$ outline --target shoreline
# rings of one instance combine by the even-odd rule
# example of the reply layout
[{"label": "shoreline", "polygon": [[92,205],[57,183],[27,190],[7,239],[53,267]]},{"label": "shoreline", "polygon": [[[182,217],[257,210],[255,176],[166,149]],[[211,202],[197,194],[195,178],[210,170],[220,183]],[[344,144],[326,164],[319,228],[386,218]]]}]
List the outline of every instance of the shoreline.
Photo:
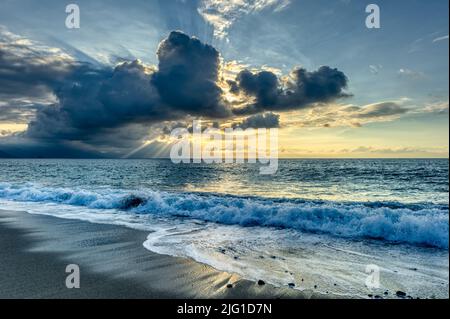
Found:
[{"label": "shoreline", "polygon": [[[136,230],[120,226],[65,219],[51,216],[30,214],[26,212],[0,210],[0,298],[86,298],[95,299],[110,298],[114,299],[125,298],[152,298],[156,299],[169,298],[183,299],[200,298],[225,299],[229,298],[250,299],[283,298],[314,299],[333,298],[310,291],[303,291],[282,287],[275,287],[269,284],[259,285],[255,282],[244,279],[237,275],[219,271],[209,266],[190,259],[157,254],[144,248],[143,244],[149,232]],[[81,289],[68,289],[65,285],[66,278],[69,274],[64,271],[69,264],[76,264],[80,267]]]}]

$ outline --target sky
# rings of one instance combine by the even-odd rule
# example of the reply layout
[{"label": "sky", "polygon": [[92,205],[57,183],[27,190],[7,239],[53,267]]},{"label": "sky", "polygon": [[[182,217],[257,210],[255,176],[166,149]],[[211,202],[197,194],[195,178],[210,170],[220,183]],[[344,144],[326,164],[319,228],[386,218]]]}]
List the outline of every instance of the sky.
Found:
[{"label": "sky", "polygon": [[[330,157],[334,158],[399,157],[448,157],[448,103],[449,71],[448,0],[401,0],[395,1],[331,0],[127,0],[72,1],[48,0],[0,0],[0,157],[165,157],[170,149],[170,130],[175,127],[191,125],[194,118],[216,127],[262,127],[279,129],[280,157]],[[76,3],[80,9],[80,29],[66,28],[66,5]],[[376,3],[380,9],[380,28],[366,28],[366,5]]]}]

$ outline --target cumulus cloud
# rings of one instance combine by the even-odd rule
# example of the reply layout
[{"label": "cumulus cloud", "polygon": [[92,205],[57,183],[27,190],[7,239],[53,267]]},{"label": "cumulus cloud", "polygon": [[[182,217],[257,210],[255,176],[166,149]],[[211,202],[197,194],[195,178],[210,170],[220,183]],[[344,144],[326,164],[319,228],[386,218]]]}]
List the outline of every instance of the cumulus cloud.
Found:
[{"label": "cumulus cloud", "polygon": [[218,80],[219,62],[219,52],[213,47],[200,41],[196,38],[192,38],[181,32],[176,31],[170,33],[169,37],[160,43],[157,53],[159,61],[158,71],[153,74],[152,79],[152,83],[157,89],[161,97],[162,101],[178,110],[184,111],[192,115],[203,115],[213,117],[228,117],[230,113],[222,96],[222,90],[217,84]]},{"label": "cumulus cloud", "polygon": [[3,102],[9,99],[26,97],[35,98],[37,97],[42,98],[48,97],[52,92],[51,88],[54,88],[61,84],[77,65],[73,58],[56,48],[51,48],[34,42],[22,37],[16,35],[8,31],[4,28],[0,26],[0,98]]},{"label": "cumulus cloud", "polygon": [[243,129],[252,128],[276,128],[280,127],[280,115],[270,112],[265,113],[253,115],[246,118],[241,122],[235,125],[235,127],[238,127]]},{"label": "cumulus cloud", "polygon": [[[222,92],[217,83],[219,64],[219,54],[214,48],[180,32],[172,32],[160,45],[157,53],[159,60],[158,68],[150,67],[137,60],[119,64],[112,70],[105,68],[99,69],[80,67],[70,75],[70,80],[63,84],[54,92],[58,99],[58,103],[38,109],[35,120],[31,121],[26,136],[34,138],[47,138],[70,140],[81,140],[91,143],[100,139],[92,139],[93,135],[111,134],[111,129],[135,123],[152,124],[167,120],[174,120],[188,115],[218,118],[225,117],[231,114],[222,98]],[[149,131],[142,130],[143,135]]]},{"label": "cumulus cloud", "polygon": [[275,74],[269,71],[263,71],[254,73],[247,70],[241,71],[236,78],[236,82],[233,92],[243,92],[246,96],[251,96],[255,98],[255,102],[234,110],[234,114],[252,114],[264,111],[283,111],[303,108],[316,103],[326,103],[340,98],[350,96],[344,91],[347,87],[348,80],[345,74],[337,69],[327,66],[323,66],[315,71],[308,71],[303,68],[297,68],[293,70],[288,78],[280,80]]},{"label": "cumulus cloud", "polygon": [[[183,121],[194,118],[201,118],[212,123],[225,122],[244,115],[250,116],[241,122],[242,127],[279,127],[280,116],[271,111],[283,111],[301,108],[317,103],[325,103],[347,95],[344,91],[347,85],[347,78],[341,71],[325,66],[311,72],[301,68],[295,68],[289,76],[284,77],[267,67],[256,70],[239,69],[235,74],[226,68],[230,65],[221,61],[220,54],[215,48],[179,31],[173,31],[160,44],[157,51],[158,66],[147,65],[138,60],[121,62],[114,67],[97,63],[81,62],[59,49],[47,47],[10,33],[1,29],[0,50],[0,121],[10,121],[14,123],[28,123],[27,130],[6,142],[4,137],[1,142],[18,152],[19,147],[13,147],[13,142],[29,150],[26,156],[36,152],[39,145],[49,152],[49,156],[54,156],[59,152],[74,155],[77,148],[82,156],[101,154],[117,156],[135,149],[164,133],[161,123]],[[228,71],[234,77],[223,78]]]}]

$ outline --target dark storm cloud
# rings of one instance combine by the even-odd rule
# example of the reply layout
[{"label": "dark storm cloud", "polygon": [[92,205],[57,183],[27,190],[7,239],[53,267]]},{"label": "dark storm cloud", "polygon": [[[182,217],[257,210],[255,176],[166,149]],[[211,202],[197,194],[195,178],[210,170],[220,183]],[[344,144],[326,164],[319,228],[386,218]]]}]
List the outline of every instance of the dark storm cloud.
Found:
[{"label": "dark storm cloud", "polygon": [[82,146],[65,142],[53,141],[44,142],[25,139],[17,136],[11,136],[13,137],[8,137],[6,142],[0,141],[0,157],[34,158],[89,158],[110,157],[110,155],[93,150],[90,150]]},{"label": "dark storm cloud", "polygon": [[[66,148],[58,148],[65,154],[70,143],[80,143],[86,146],[97,146],[107,150],[137,147],[149,133],[148,125],[164,121],[172,121],[191,115],[209,118],[221,118],[231,114],[222,97],[222,90],[218,87],[219,53],[211,46],[205,44],[180,32],[172,32],[160,45],[158,50],[159,66],[158,70],[135,61],[121,63],[113,69],[88,63],[79,63],[62,54],[47,56],[43,53],[29,48],[23,40],[19,51],[16,44],[10,44],[7,51],[2,49],[0,63],[1,81],[0,94],[10,94],[11,99],[20,96],[38,95],[42,98],[50,94],[57,99],[55,103],[45,105],[27,106],[36,112],[27,129],[21,136],[26,140],[40,140],[44,143],[66,144]],[[8,106],[0,106],[0,116],[4,119],[17,120],[25,116],[24,110],[8,104]],[[52,148],[50,154],[54,155],[56,149]],[[31,59],[24,59],[25,55]]]},{"label": "dark storm cloud", "polygon": [[33,48],[33,44],[25,41],[0,28],[0,99],[5,100],[11,98],[36,97],[41,97],[51,93],[51,88],[55,88],[63,82],[65,78],[72,72],[77,63],[65,55],[61,55],[60,52],[49,53],[44,51],[46,48]]},{"label": "dark storm cloud", "polygon": [[178,128],[185,128],[189,126],[189,123],[187,122],[169,122],[171,123],[166,123],[161,129],[161,135],[169,135],[173,132],[172,131]]},{"label": "dark storm cloud", "polygon": [[152,77],[152,84],[157,88],[163,102],[178,110],[182,110],[191,115],[207,116],[217,118],[230,116],[230,112],[222,98],[222,89],[217,85],[219,68],[219,53],[214,47],[203,43],[199,40],[188,36],[181,32],[176,31],[170,33],[169,37],[161,42],[157,52],[159,61],[158,70]]},{"label": "dark storm cloud", "polygon": [[242,91],[245,94],[256,98],[256,102],[234,110],[234,114],[249,114],[258,113],[264,111],[279,111],[297,109],[316,103],[325,103],[343,97],[350,96],[345,92],[348,80],[345,74],[337,69],[326,66],[322,66],[316,71],[308,71],[303,68],[297,68],[292,71],[290,77],[287,81],[283,82],[273,73],[268,71],[264,71],[253,73],[247,70],[241,71],[236,78],[236,83],[237,87],[233,87],[231,91],[238,92]]},{"label": "dark storm cloud", "polygon": [[277,76],[271,72],[267,71],[262,71],[254,74],[248,70],[244,70],[238,74],[237,79],[238,87],[243,90],[246,94],[251,95],[256,97],[258,106],[256,107],[263,109],[272,107],[276,105],[279,101],[279,95],[282,93],[279,87],[279,84]]},{"label": "dark storm cloud", "polygon": [[36,115],[36,120],[32,121],[26,133],[27,137],[90,141],[93,135],[100,134],[110,128],[115,128],[132,123],[145,123],[150,124],[166,120],[173,120],[189,115],[219,118],[230,114],[222,98],[222,90],[216,85],[217,79],[219,57],[218,52],[212,47],[179,32],[173,32],[161,44],[158,50],[159,66],[157,71],[150,69],[137,60],[120,64],[111,71],[107,69],[80,69],[72,72],[71,79],[54,92],[60,102],[40,109]]},{"label": "dark storm cloud", "polygon": [[23,124],[29,123],[31,119],[33,119],[37,108],[40,106],[36,104],[31,104],[26,101],[16,100],[12,100],[4,104],[0,102],[0,122],[6,122],[10,123]]},{"label": "dark storm cloud", "polygon": [[248,117],[245,119],[240,123],[234,126],[236,127],[244,129],[251,128],[276,128],[280,127],[280,115],[270,112],[265,113],[253,115]]},{"label": "dark storm cloud", "polygon": [[229,92],[234,94],[238,94],[240,90],[239,86],[237,82],[232,80],[228,80],[226,81],[229,86]]},{"label": "dark storm cloud", "polygon": [[[254,114],[274,110],[287,110],[318,102],[325,102],[346,95],[342,92],[348,82],[345,75],[337,70],[325,66],[314,72],[298,69],[294,70],[289,81],[277,78],[273,73],[266,71],[255,73],[248,71],[241,72],[235,81],[229,81],[231,91],[235,93],[241,92],[250,97],[245,107],[239,110],[233,109],[231,104],[224,99],[224,93],[219,85],[220,55],[215,48],[179,31],[174,31],[160,43],[157,53],[159,62],[157,67],[145,65],[138,60],[124,62],[114,67],[105,66],[98,63],[78,62],[71,56],[58,49],[40,46],[25,39],[6,33],[0,33],[0,96],[3,100],[0,106],[0,119],[11,120],[17,123],[26,118],[31,119],[27,130],[20,135],[14,135],[15,148],[10,142],[7,150],[26,156],[34,153],[39,157],[46,151],[37,151],[40,145],[48,152],[48,156],[73,157],[97,154],[108,156],[136,148],[158,131],[150,132],[150,126],[165,122],[183,121],[192,116],[209,120],[228,119],[237,114]],[[279,127],[279,115],[268,113],[247,118],[240,124],[245,127]],[[23,105],[13,105],[16,100],[25,101]],[[6,151],[4,138],[0,149]],[[21,149],[19,138],[23,139]]]}]

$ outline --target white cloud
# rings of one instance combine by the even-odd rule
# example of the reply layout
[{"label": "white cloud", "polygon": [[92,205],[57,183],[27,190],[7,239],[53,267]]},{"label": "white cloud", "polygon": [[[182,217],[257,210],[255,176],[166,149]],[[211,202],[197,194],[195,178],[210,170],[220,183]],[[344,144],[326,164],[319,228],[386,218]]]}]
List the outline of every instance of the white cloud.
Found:
[{"label": "white cloud", "polygon": [[399,76],[416,80],[422,79],[426,77],[424,73],[416,71],[406,68],[402,68],[397,72]]},{"label": "white cloud", "polygon": [[319,105],[315,107],[289,113],[282,115],[282,121],[283,126],[292,127],[322,127],[326,128],[335,127],[360,127],[370,123],[381,122],[386,122],[393,121],[411,112],[411,108],[406,105],[410,102],[403,99],[398,100],[379,102],[361,106],[349,104],[335,104]]},{"label": "white cloud", "polygon": [[227,1],[221,0],[203,0],[201,5],[198,9],[199,12],[205,20],[212,24],[214,28],[214,35],[218,38],[226,38],[228,30],[236,20],[245,15],[260,11],[267,8],[271,8],[274,11],[279,11],[285,8],[290,2],[290,0],[231,0]]},{"label": "white cloud", "polygon": [[446,36],[443,36],[433,39],[432,43],[433,41],[433,43],[445,40],[448,40],[449,39],[449,35],[444,35]]},{"label": "white cloud", "polygon": [[431,103],[425,106],[424,111],[427,112],[442,114],[443,113],[448,113],[449,111],[449,101],[441,101],[439,102]]}]

